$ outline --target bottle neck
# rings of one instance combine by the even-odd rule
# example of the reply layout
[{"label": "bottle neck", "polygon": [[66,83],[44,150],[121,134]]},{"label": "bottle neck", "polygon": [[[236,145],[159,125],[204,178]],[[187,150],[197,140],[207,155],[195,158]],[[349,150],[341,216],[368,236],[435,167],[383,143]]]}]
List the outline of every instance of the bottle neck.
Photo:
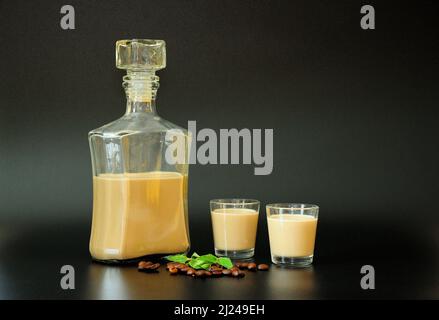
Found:
[{"label": "bottle neck", "polygon": [[155,75],[155,70],[146,70],[138,71],[128,70],[126,75],[123,78],[123,87],[125,90],[127,98],[127,103],[126,114],[137,113],[147,113],[156,114],[156,97],[159,84],[159,77]]},{"label": "bottle neck", "polygon": [[156,114],[156,105],[155,100],[147,101],[140,101],[134,100],[129,97],[127,97],[127,101],[126,114],[139,113],[147,113]]}]

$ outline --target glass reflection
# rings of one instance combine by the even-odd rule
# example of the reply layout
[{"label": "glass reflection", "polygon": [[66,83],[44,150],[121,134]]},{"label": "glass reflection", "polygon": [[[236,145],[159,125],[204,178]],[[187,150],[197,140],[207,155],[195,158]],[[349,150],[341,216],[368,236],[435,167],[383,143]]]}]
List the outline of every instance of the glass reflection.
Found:
[{"label": "glass reflection", "polygon": [[183,281],[185,277],[172,277],[171,281],[168,273],[162,267],[159,273],[146,274],[137,271],[136,266],[112,266],[94,263],[89,266],[87,274],[87,291],[89,295],[86,299],[101,299],[105,300],[112,299],[173,299],[184,298],[185,293]]},{"label": "glass reflection", "polygon": [[266,287],[269,291],[269,295],[271,299],[311,299],[316,296],[316,292],[317,288],[314,267],[312,266],[305,268],[299,268],[295,269],[271,265],[271,270],[267,272],[268,279],[267,280],[271,285]]}]

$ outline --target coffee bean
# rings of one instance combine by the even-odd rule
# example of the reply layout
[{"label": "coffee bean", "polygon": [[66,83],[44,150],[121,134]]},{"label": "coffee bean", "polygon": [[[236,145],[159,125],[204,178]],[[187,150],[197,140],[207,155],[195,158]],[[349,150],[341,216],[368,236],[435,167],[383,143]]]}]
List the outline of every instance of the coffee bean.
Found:
[{"label": "coffee bean", "polygon": [[190,268],[191,267],[186,266],[180,269],[180,270],[182,273],[186,273]]},{"label": "coffee bean", "polygon": [[172,268],[173,268],[178,264],[175,262],[168,262],[166,266],[167,269]]},{"label": "coffee bean", "polygon": [[161,265],[159,264],[153,264],[152,262],[148,261],[140,261],[138,265],[138,271],[150,273],[154,272],[158,272],[157,271],[156,269]]},{"label": "coffee bean", "polygon": [[205,276],[204,270],[199,270],[195,272],[195,276],[197,277],[201,277],[200,278]]},{"label": "coffee bean", "polygon": [[233,270],[232,273],[233,278],[234,277],[238,277],[240,273],[239,270]]},{"label": "coffee bean", "polygon": [[215,277],[219,277],[223,275],[223,272],[219,270],[215,270],[217,271],[212,271],[212,276]]},{"label": "coffee bean", "polygon": [[245,275],[245,273],[241,271],[239,271],[238,276],[239,277],[244,277]]},{"label": "coffee bean", "polygon": [[222,269],[222,274],[228,276],[232,274],[232,271],[229,269],[224,269],[223,271]]},{"label": "coffee bean", "polygon": [[176,268],[170,268],[169,271],[171,275],[175,275],[178,274],[179,270]]},{"label": "coffee bean", "polygon": [[144,268],[152,264],[152,262],[148,261],[140,261],[138,264],[138,268]]},{"label": "coffee bean", "polygon": [[155,270],[159,268],[160,267],[160,263],[157,263],[153,264],[147,267],[153,270]]},{"label": "coffee bean", "polygon": [[212,276],[212,272],[208,271],[204,271],[204,275],[207,277],[211,277]]},{"label": "coffee bean", "polygon": [[195,274],[195,270],[193,268],[189,268],[186,273],[187,275],[191,276]]},{"label": "coffee bean", "polygon": [[233,267],[229,270],[231,271],[231,275],[233,275],[234,272],[238,272],[239,274],[240,269],[236,267]]},{"label": "coffee bean", "polygon": [[248,267],[248,263],[244,262],[245,263],[240,263],[239,269],[240,267],[240,269],[247,268]]},{"label": "coffee bean", "polygon": [[139,264],[138,271],[149,273],[154,273],[159,271],[157,270],[160,265],[159,263],[154,264],[150,263],[148,264],[143,263],[145,264]]},{"label": "coffee bean", "polygon": [[265,271],[269,270],[269,266],[266,264],[259,264],[257,267],[257,269],[261,271]]},{"label": "coffee bean", "polygon": [[257,267],[256,263],[252,263],[254,262],[250,263],[249,262],[247,269],[248,267],[248,270],[252,271],[256,271]]},{"label": "coffee bean", "polygon": [[222,267],[214,265],[213,264],[210,268],[210,271],[222,271],[223,269]]}]

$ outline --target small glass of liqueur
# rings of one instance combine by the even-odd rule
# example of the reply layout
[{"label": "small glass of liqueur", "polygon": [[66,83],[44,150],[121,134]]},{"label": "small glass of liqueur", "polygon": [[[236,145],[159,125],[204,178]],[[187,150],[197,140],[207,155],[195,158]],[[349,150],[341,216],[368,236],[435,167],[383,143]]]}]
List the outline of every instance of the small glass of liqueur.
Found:
[{"label": "small glass of liqueur", "polygon": [[218,256],[226,256],[233,259],[244,259],[254,257],[256,235],[258,220],[260,204],[259,200],[245,199],[216,199],[210,201],[211,215],[214,239],[215,253]]},{"label": "small glass of liqueur", "polygon": [[271,257],[273,264],[296,267],[305,267],[311,265],[313,261],[314,249],[317,225],[319,208],[318,206],[309,204],[283,203],[269,204],[266,207],[267,220],[269,235]]}]

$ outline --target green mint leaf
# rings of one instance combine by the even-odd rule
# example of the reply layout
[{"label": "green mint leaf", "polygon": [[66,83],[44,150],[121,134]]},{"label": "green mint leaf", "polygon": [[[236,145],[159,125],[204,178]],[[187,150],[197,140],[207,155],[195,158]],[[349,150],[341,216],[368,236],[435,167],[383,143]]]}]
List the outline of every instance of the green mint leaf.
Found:
[{"label": "green mint leaf", "polygon": [[191,257],[191,259],[195,259],[199,257],[199,255],[195,252],[194,252]]},{"label": "green mint leaf", "polygon": [[199,269],[203,263],[201,260],[195,259],[193,259],[189,261],[188,265],[195,269]]},{"label": "green mint leaf", "polygon": [[196,255],[199,257],[195,257],[190,260],[188,264],[190,266],[195,269],[203,269],[207,270],[211,267],[212,263],[215,263],[217,259],[214,255],[206,255],[200,256]]},{"label": "green mint leaf", "polygon": [[217,263],[218,258],[215,255],[211,254],[207,254],[205,255],[200,256],[196,259],[199,259],[207,263],[214,264],[212,263]]},{"label": "green mint leaf", "polygon": [[186,255],[180,254],[176,254],[178,255],[172,255],[164,257],[169,261],[181,263],[186,263],[189,259]]},{"label": "green mint leaf", "polygon": [[230,269],[234,266],[230,259],[226,257],[222,257],[218,258],[212,254],[198,255],[195,251],[190,258],[183,254],[171,255],[164,257],[169,261],[187,264],[191,267],[198,270],[203,269],[208,270],[212,264],[218,264],[228,269]]},{"label": "green mint leaf", "polygon": [[207,270],[209,270],[211,266],[211,264],[209,263],[205,263],[201,265],[201,268]]},{"label": "green mint leaf", "polygon": [[193,259],[187,264],[193,268],[198,270],[199,269],[207,269],[209,268],[211,264],[210,264],[198,259]]},{"label": "green mint leaf", "polygon": [[233,264],[231,260],[229,259],[231,258],[224,257],[220,257],[219,259],[218,257],[217,263],[224,267],[228,269],[231,269],[233,266]]}]

